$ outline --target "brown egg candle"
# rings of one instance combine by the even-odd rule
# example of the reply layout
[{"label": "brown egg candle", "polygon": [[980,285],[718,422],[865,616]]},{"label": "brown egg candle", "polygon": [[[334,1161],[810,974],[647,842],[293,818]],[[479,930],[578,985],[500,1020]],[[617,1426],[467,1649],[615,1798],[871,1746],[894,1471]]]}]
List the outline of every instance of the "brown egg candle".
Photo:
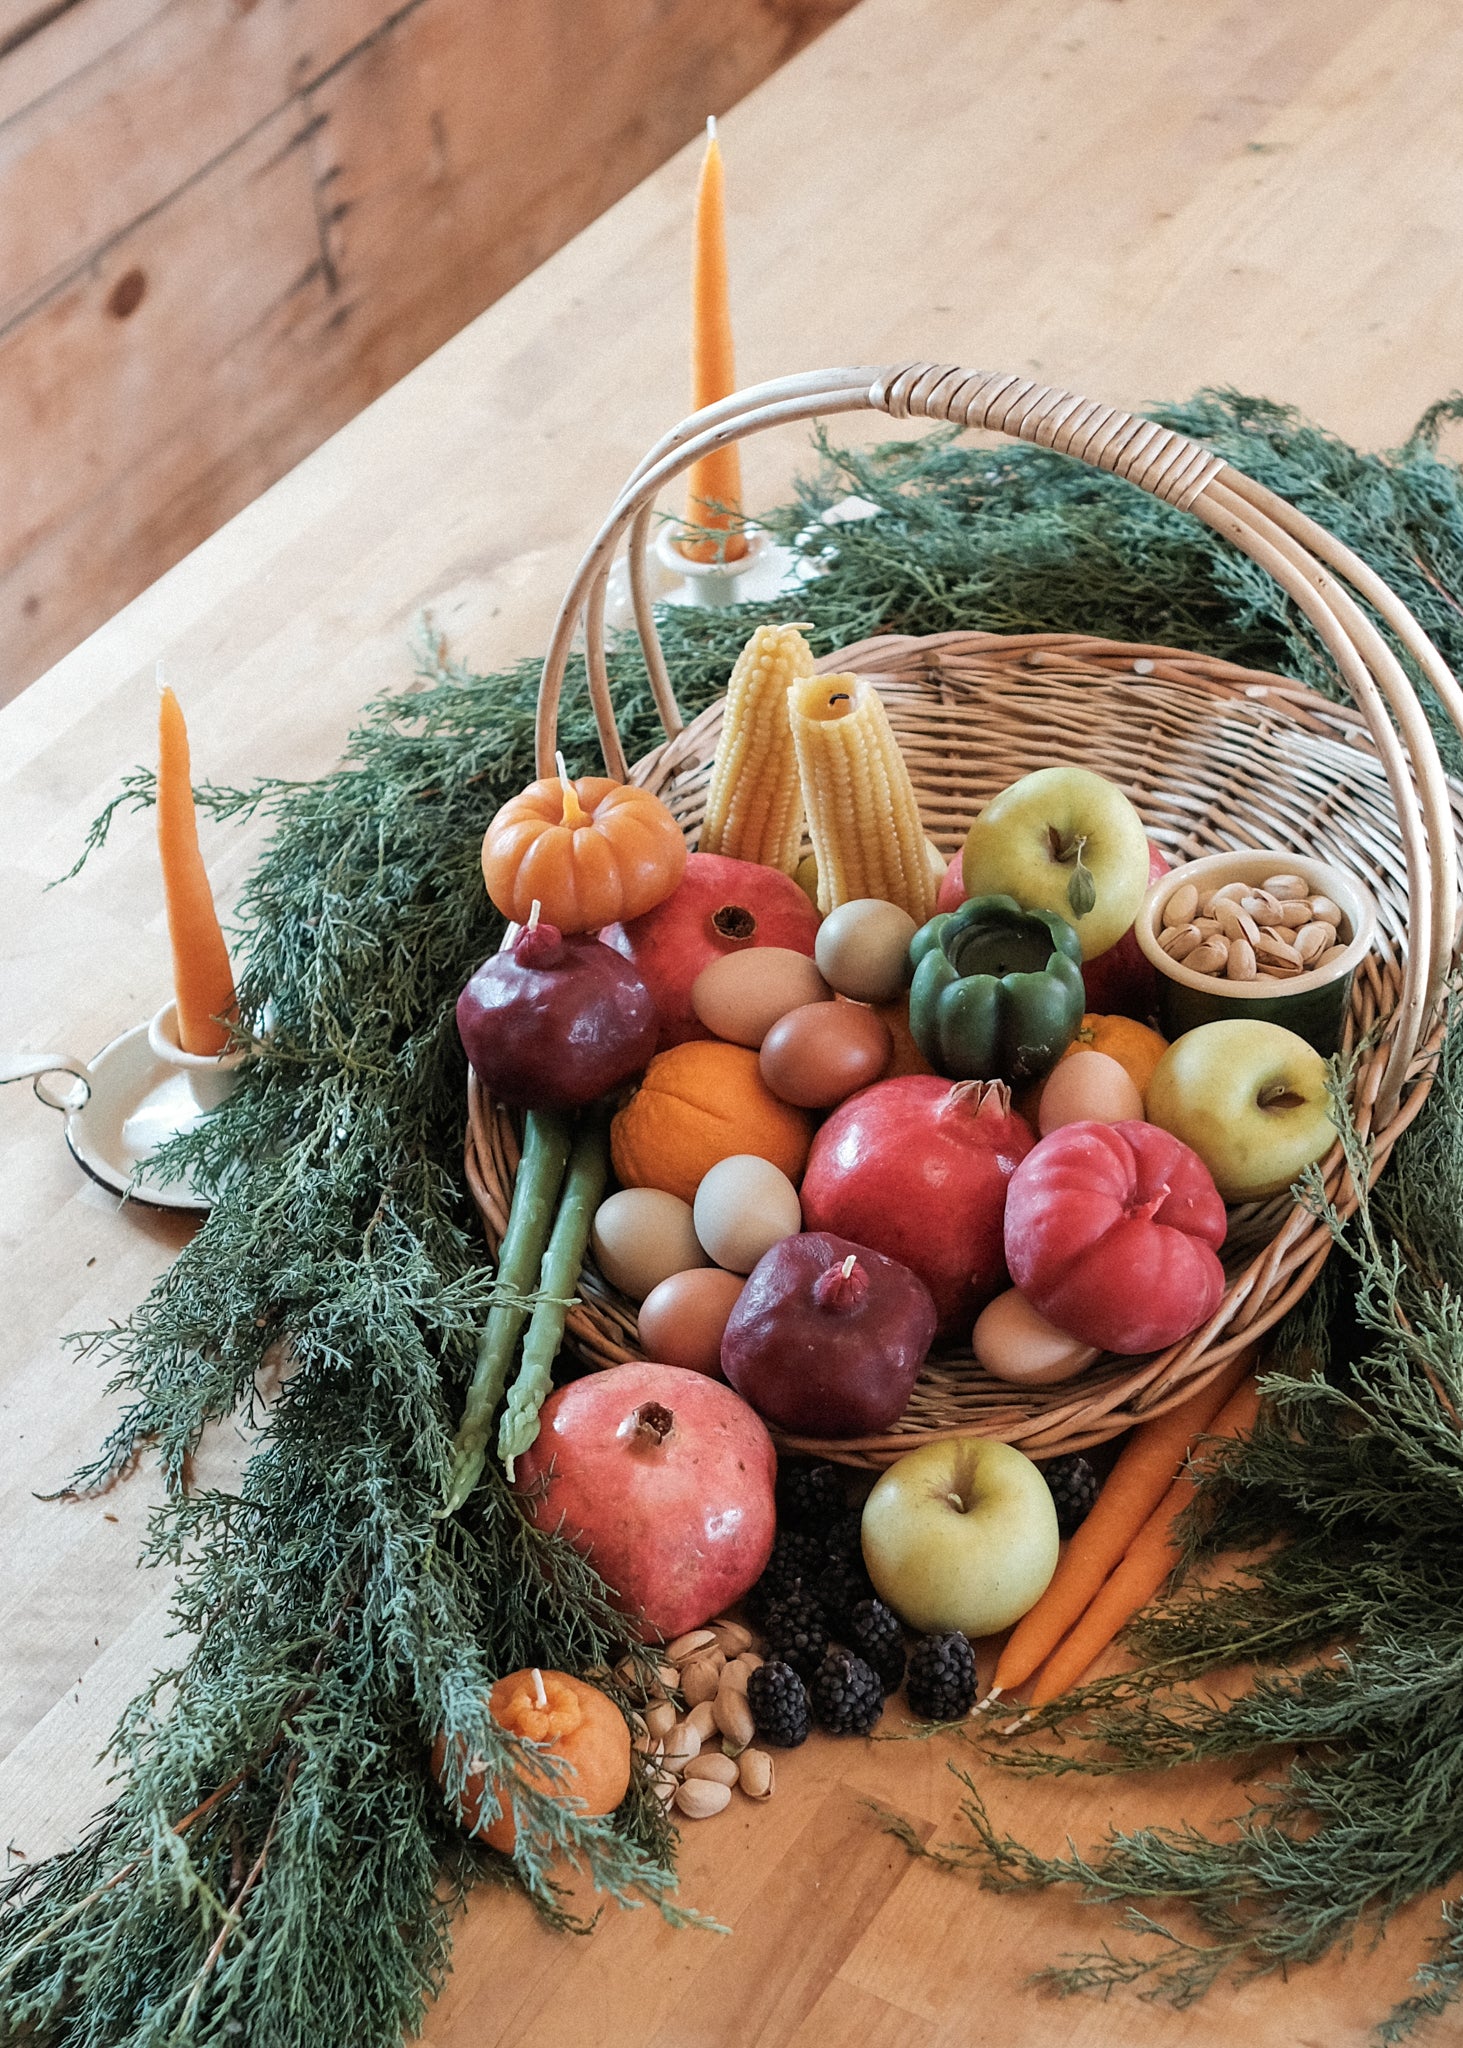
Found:
[{"label": "brown egg candle", "polygon": [[841,1002],[808,1004],[788,1012],[773,1025],[763,1040],[759,1057],[762,1077],[769,1089],[782,1100],[799,1107],[816,1109],[834,1106],[880,1077],[894,1055],[890,1030],[875,1011],[858,1003]]}]

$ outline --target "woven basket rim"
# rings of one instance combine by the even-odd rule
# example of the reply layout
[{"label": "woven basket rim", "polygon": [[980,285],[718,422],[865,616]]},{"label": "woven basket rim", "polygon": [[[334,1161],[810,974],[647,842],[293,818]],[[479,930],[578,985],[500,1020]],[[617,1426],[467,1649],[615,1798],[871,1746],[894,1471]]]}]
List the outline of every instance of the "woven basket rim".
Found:
[{"label": "woven basket rim", "polygon": [[[1231,1278],[1214,1318],[1182,1344],[1149,1358],[1102,1361],[1071,1383],[1031,1392],[994,1383],[985,1408],[938,1428],[902,1427],[861,1439],[833,1441],[779,1434],[785,1448],[877,1468],[936,1436],[994,1434],[1044,1457],[1092,1446],[1186,1399],[1274,1326],[1310,1285],[1332,1245],[1329,1228],[1294,1204],[1281,1204],[1274,1233]],[[893,693],[953,682],[964,664],[1003,678],[1049,674],[1054,688],[1084,671],[1166,686],[1267,709],[1287,723],[1329,732],[1368,752],[1372,745],[1363,714],[1296,681],[1182,649],[1079,634],[1014,635],[955,630],[927,636],[883,634],[838,650],[817,663],[823,672],[853,668]],[[1390,1118],[1376,1118],[1377,1101],[1396,1020],[1399,976],[1372,956],[1353,996],[1353,1014],[1385,1022],[1377,1043],[1358,1059],[1354,1111],[1378,1172],[1427,1095],[1443,1030],[1441,1012],[1408,1064],[1408,1090]],[[466,1162],[469,1185],[493,1243],[504,1225],[517,1148],[511,1121],[471,1076]],[[566,1331],[566,1344],[586,1364],[603,1367],[639,1355],[633,1305],[610,1289],[590,1263]],[[720,699],[633,765],[629,779],[665,794],[706,767],[725,701]],[[1350,1213],[1356,1198],[1337,1145],[1324,1165],[1327,1196],[1342,1215]],[[941,1351],[928,1363],[937,1373],[950,1354]],[[1457,812],[1463,816],[1463,792],[1453,792]]]}]

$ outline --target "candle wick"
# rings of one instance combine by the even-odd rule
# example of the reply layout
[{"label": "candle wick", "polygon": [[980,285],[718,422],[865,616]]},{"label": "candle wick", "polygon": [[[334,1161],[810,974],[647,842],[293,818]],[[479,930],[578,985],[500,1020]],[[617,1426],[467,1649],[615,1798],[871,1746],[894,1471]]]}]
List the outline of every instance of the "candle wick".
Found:
[{"label": "candle wick", "polygon": [[842,1273],[845,1278],[850,1276],[856,1264],[856,1255],[850,1254],[844,1260],[842,1266]]},{"label": "candle wick", "polygon": [[586,816],[579,802],[573,782],[569,776],[562,751],[556,751],[555,758],[556,770],[561,786],[563,812],[562,823],[575,831],[587,822]]},{"label": "candle wick", "polygon": [[717,118],[710,114],[707,118],[707,134],[709,142],[715,142],[717,138]]},{"label": "candle wick", "polygon": [[535,931],[539,925],[541,912],[541,904],[539,899],[533,899],[526,928],[530,932]]},{"label": "candle wick", "polygon": [[535,1666],[532,1673],[536,1705],[541,1709],[546,1707],[548,1703],[541,1670]]}]

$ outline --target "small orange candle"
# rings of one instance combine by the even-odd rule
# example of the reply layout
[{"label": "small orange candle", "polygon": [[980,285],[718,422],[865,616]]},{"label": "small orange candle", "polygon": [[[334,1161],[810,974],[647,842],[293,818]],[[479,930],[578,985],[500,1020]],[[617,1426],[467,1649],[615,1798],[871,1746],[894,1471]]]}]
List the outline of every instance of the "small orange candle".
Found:
[{"label": "small orange candle", "polygon": [[[696,411],[729,395],[737,388],[729,300],[725,229],[724,169],[713,116],[708,122],[708,140],[697,189],[692,287],[692,404]],[[747,553],[747,540],[740,530],[741,471],[738,445],[732,443],[695,461],[688,474],[687,526],[701,531],[706,538],[680,541],[680,551],[689,559],[703,562],[739,559]]]},{"label": "small orange candle", "polygon": [[174,972],[178,1041],[184,1051],[200,1055],[219,1055],[229,1043],[229,1029],[215,1020],[233,1014],[236,998],[231,966],[200,851],[191,782],[188,735],[182,711],[171,688],[160,686],[157,797],[158,838]]}]

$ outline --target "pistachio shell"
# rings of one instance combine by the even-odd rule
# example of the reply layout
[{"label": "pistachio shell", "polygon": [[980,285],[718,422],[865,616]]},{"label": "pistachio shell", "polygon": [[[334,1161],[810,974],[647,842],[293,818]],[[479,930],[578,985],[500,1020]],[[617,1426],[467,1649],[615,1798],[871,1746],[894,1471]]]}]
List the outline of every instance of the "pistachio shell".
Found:
[{"label": "pistachio shell", "polygon": [[730,1787],[739,1783],[739,1762],[721,1752],[704,1752],[689,1762],[685,1769],[683,1782],[709,1781]]},{"label": "pistachio shell", "polygon": [[689,1761],[701,1752],[701,1737],[688,1723],[682,1722],[677,1725],[665,1739],[662,1762],[669,1771],[680,1772]]},{"label": "pistachio shell", "polygon": [[755,1730],[752,1714],[744,1692],[728,1688],[718,1692],[714,1707],[716,1724],[725,1738],[738,1749],[745,1748],[752,1740]]},{"label": "pistachio shell", "polygon": [[666,1648],[664,1654],[667,1661],[679,1667],[700,1652],[717,1645],[717,1633],[713,1628],[707,1627],[690,1631],[674,1639]]},{"label": "pistachio shell", "polygon": [[688,1707],[716,1697],[724,1661],[718,1651],[713,1655],[704,1654],[691,1658],[681,1669],[681,1690]]},{"label": "pistachio shell", "polygon": [[761,1749],[747,1748],[736,1761],[741,1789],[749,1797],[756,1800],[766,1800],[774,1790],[775,1770],[773,1758]]},{"label": "pistachio shell", "polygon": [[1167,928],[1184,926],[1190,923],[1197,907],[1199,892],[1193,882],[1182,885],[1173,892],[1164,905],[1162,923]]},{"label": "pistachio shell", "polygon": [[729,1785],[705,1779],[695,1779],[681,1783],[674,1795],[675,1808],[689,1819],[698,1820],[712,1817],[725,1810],[731,1801],[732,1789]]},{"label": "pistachio shell", "polygon": [[710,1742],[716,1733],[713,1705],[711,1701],[705,1701],[694,1706],[685,1718],[687,1727],[695,1730],[703,1746]]},{"label": "pistachio shell", "polygon": [[731,1620],[721,1619],[710,1624],[719,1648],[728,1659],[734,1659],[752,1648],[754,1640],[750,1631],[742,1625]]},{"label": "pistachio shell", "polygon": [[1299,967],[1301,963],[1301,955],[1291,940],[1291,935],[1272,927],[1263,930],[1254,950],[1257,962],[1263,966],[1278,964]]},{"label": "pistachio shell", "polygon": [[745,1693],[751,1672],[761,1664],[762,1659],[752,1652],[748,1651],[726,1665],[722,1673],[719,1691],[730,1688]]}]

